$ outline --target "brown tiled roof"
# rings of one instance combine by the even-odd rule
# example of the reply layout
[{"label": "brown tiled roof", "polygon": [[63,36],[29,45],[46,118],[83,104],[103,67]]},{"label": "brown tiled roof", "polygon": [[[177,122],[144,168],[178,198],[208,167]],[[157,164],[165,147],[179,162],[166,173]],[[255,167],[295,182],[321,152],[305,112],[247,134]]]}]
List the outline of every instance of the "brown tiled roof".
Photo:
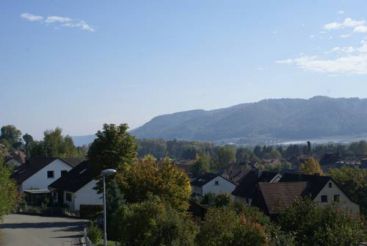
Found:
[{"label": "brown tiled roof", "polygon": [[272,183],[258,182],[258,195],[254,201],[254,205],[260,207],[266,214],[271,215],[278,214],[283,211],[291,205],[297,198],[301,198],[303,194],[307,187],[307,182],[288,182]]},{"label": "brown tiled roof", "polygon": [[260,172],[256,170],[252,170],[246,174],[239,182],[239,183],[235,189],[232,193],[232,195],[245,198],[252,198],[255,193],[255,189],[259,181],[260,182],[269,182],[278,174],[275,172],[271,172],[263,171],[265,172]]}]

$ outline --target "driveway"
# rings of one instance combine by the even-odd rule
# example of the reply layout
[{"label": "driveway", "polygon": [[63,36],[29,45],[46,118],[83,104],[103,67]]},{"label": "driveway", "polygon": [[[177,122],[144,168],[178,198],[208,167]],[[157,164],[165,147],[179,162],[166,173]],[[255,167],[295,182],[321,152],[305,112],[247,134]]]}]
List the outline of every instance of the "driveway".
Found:
[{"label": "driveway", "polygon": [[82,234],[83,226],[86,222],[85,220],[57,217],[48,217],[17,214],[12,214],[4,217],[3,221],[0,224],[0,245],[9,246],[20,246],[24,245],[31,246],[59,246],[80,245],[79,239]]}]

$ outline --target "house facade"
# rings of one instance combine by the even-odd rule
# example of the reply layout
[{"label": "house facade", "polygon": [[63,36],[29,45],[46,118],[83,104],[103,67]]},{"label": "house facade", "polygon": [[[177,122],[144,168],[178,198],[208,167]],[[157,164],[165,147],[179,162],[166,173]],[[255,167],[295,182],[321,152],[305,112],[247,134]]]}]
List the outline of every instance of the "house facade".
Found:
[{"label": "house facade", "polygon": [[63,159],[57,158],[32,158],[24,164],[14,172],[13,177],[17,182],[19,186],[19,190],[22,192],[34,190],[43,190],[47,191],[50,184],[65,174],[75,166],[75,162],[70,162]]},{"label": "house facade", "polygon": [[68,173],[49,185],[49,188],[52,193],[53,200],[61,206],[67,206],[71,211],[75,212],[79,212],[81,205],[94,206],[103,204],[102,194],[99,194],[96,189],[98,174],[96,174],[93,168],[91,163],[88,161],[84,161],[74,168],[68,172]]},{"label": "house facade", "polygon": [[353,202],[330,176],[309,175],[294,173],[286,173],[282,174],[270,172],[262,172],[252,171],[242,179],[240,183],[232,193],[235,200],[259,207],[264,212],[269,215],[276,215],[291,205],[296,199],[308,197],[321,206],[333,204],[342,209],[352,214],[360,214],[359,205]]}]

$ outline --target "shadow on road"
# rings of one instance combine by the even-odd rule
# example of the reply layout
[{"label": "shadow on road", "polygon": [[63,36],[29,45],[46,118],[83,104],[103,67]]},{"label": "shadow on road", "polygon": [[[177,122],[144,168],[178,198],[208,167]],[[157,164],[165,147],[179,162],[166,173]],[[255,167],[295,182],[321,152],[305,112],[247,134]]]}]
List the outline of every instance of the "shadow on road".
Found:
[{"label": "shadow on road", "polygon": [[[79,222],[38,222],[34,223],[8,223],[0,224],[0,229],[16,229],[35,228],[40,228],[38,229],[45,228],[56,228],[69,227],[65,230],[69,230],[71,231],[76,230],[80,230],[81,226],[82,228],[83,223]],[[74,228],[76,229],[71,229]]]}]

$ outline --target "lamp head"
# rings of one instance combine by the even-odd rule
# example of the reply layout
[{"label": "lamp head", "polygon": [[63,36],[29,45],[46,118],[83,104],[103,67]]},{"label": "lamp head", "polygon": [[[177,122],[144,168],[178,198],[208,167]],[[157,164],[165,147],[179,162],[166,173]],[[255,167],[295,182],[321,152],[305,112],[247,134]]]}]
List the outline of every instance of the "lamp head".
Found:
[{"label": "lamp head", "polygon": [[116,172],[116,170],[114,169],[105,169],[101,171],[101,176],[107,177],[108,176],[114,175]]}]

